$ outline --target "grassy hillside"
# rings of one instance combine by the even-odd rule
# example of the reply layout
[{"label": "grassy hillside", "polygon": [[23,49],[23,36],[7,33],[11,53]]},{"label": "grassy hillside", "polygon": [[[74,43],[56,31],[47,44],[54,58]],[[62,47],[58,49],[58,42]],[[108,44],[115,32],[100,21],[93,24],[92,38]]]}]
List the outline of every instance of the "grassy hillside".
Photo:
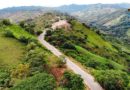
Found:
[{"label": "grassy hillside", "polygon": [[8,30],[12,32],[14,36],[18,39],[20,39],[21,36],[23,36],[27,38],[34,38],[36,37],[32,35],[27,32],[19,26],[17,25],[11,25],[6,27],[5,26],[5,30]]},{"label": "grassy hillside", "polygon": [[12,38],[5,37],[3,34],[2,30],[0,28],[0,53],[1,51],[0,56],[0,68],[7,68],[5,67],[9,68],[13,68],[17,66],[17,64],[21,63],[21,60],[20,60],[22,57],[25,50],[23,49],[25,49],[25,45],[22,43],[21,43],[18,41]]},{"label": "grassy hillside", "polygon": [[[126,53],[117,46],[108,41],[103,38],[101,33],[99,32],[94,32],[92,29],[85,25],[81,23],[76,20],[70,20],[69,22],[71,25],[71,30],[58,29],[56,30],[48,30],[46,34],[46,40],[58,48],[62,51],[67,55],[74,58],[74,59],[78,61],[84,66],[87,68],[89,68],[93,75],[94,74],[96,77],[95,77],[101,84],[107,90],[114,90],[116,89],[112,89],[114,84],[118,83],[116,80],[115,83],[114,83],[109,85],[109,81],[106,79],[110,78],[116,78],[116,76],[114,77],[112,75],[115,74],[119,74],[119,78],[124,78],[123,77],[122,74],[128,78],[129,72],[130,58],[128,53]],[[122,87],[123,89],[126,88],[129,82],[127,79],[122,79],[124,80],[123,83],[126,80],[127,85],[122,83],[123,84]],[[101,78],[99,72],[105,73],[106,69],[107,70],[106,75],[102,77]],[[118,86],[114,86],[114,88],[120,87]],[[119,72],[115,73],[114,72],[118,71],[119,69]],[[110,74],[111,76],[108,77],[108,74]],[[103,77],[105,78],[102,82]],[[99,75],[99,76],[97,76],[95,75]],[[119,80],[121,79],[117,79]]]},{"label": "grassy hillside", "polygon": [[[82,25],[80,22],[73,21],[71,22],[72,24],[72,31],[76,33],[74,33],[75,35],[78,34],[77,31],[80,30],[79,34],[80,32],[81,34],[82,36],[82,34],[87,36],[87,41],[85,42],[89,42],[85,44],[87,44],[90,43],[88,44],[94,46],[92,47],[96,46],[100,48],[101,46],[101,48],[106,47],[107,47],[108,50],[116,51],[109,42],[106,41],[101,38],[101,37],[91,30]],[[81,37],[78,35],[77,35],[77,36]]]}]

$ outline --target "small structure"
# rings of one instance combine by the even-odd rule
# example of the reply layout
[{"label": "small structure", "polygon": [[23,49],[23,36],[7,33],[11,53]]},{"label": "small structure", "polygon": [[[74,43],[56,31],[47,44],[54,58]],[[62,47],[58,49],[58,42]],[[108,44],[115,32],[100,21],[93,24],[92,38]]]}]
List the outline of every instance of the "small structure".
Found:
[{"label": "small structure", "polygon": [[52,29],[54,30],[64,28],[66,30],[70,30],[71,25],[65,20],[59,20],[59,21],[52,24]]}]

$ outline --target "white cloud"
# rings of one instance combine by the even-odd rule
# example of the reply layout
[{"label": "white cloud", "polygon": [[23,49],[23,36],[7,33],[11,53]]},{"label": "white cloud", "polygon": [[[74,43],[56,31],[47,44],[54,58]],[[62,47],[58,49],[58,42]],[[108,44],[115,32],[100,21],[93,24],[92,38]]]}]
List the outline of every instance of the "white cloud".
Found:
[{"label": "white cloud", "polygon": [[15,6],[28,6],[32,5],[39,6],[47,6],[51,7],[56,6],[67,4],[88,4],[103,3],[107,3],[105,4],[110,3],[130,3],[130,0],[0,0],[0,8],[10,7]]}]

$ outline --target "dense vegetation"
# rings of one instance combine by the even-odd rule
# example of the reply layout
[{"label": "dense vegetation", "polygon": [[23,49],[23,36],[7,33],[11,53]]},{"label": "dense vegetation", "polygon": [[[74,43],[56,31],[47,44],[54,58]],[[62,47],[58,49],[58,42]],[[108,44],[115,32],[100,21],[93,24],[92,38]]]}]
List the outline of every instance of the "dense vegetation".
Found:
[{"label": "dense vegetation", "polygon": [[[64,63],[62,63],[62,58],[59,59],[42,46],[38,41],[35,35],[30,32],[27,31],[25,27],[21,27],[21,24],[20,26],[12,23],[7,19],[0,21],[0,50],[2,50],[2,53],[0,53],[0,62],[1,60],[0,66],[1,64],[0,71],[0,89],[5,90],[5,89],[18,90],[53,90],[58,88],[64,88],[68,89],[72,87],[78,88],[74,85],[70,87],[65,86],[63,87],[59,84],[58,86],[56,83],[62,82],[64,75],[61,76],[59,81],[55,80],[58,78],[54,77],[54,76],[51,71],[52,67],[57,68],[64,68],[61,66],[66,64]],[[73,83],[78,84],[79,80],[81,82],[82,88],[81,90],[85,89],[84,88],[83,82],[80,76],[78,76],[78,80],[73,82]],[[78,75],[71,73],[76,76]],[[66,70],[67,68],[65,67],[64,69]],[[30,29],[28,30],[33,30],[31,29]]]},{"label": "dense vegetation", "polygon": [[45,73],[40,73],[38,74],[37,74],[25,80],[24,80],[16,86],[11,89],[12,90],[54,90],[55,86],[56,86],[55,81],[53,77],[53,76],[50,75]]},{"label": "dense vegetation", "polygon": [[[94,74],[97,81],[107,90],[117,90],[117,88],[120,90],[126,89],[129,82],[129,71],[130,59],[129,54],[124,52],[117,46],[117,47],[113,45],[109,42],[102,38],[100,32],[96,32],[92,31],[89,27],[75,20],[71,20],[71,18],[69,21],[71,25],[72,30],[66,30],[62,29],[52,30],[51,29],[47,31],[46,36],[46,40],[64,52],[65,54],[74,58],[87,68],[91,69],[92,73],[93,74]],[[108,82],[111,81],[108,79],[112,79],[113,77],[113,81],[112,82]],[[120,84],[122,85],[117,85],[120,81],[121,80],[122,80]],[[116,76],[118,77],[114,76],[112,75],[118,75]],[[119,71],[119,72],[116,71],[120,70]],[[105,73],[107,74],[102,74]],[[109,75],[110,73],[111,75]]]}]

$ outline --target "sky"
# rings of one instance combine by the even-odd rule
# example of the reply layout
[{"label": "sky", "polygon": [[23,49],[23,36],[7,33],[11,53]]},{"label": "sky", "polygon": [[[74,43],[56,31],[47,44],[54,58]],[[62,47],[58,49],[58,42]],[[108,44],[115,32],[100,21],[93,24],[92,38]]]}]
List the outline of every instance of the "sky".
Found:
[{"label": "sky", "polygon": [[17,6],[33,6],[31,5],[36,6],[43,6],[52,7],[64,5],[75,4],[91,4],[102,3],[106,4],[115,3],[130,3],[130,0],[0,0],[0,8],[2,9],[3,8]]}]

